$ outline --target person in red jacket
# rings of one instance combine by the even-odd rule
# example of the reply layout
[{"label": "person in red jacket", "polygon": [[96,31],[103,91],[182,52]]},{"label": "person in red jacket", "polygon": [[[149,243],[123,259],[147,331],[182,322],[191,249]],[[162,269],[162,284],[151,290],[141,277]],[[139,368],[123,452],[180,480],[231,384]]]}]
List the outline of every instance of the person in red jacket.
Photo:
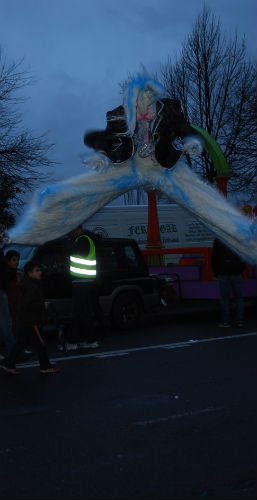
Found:
[{"label": "person in red jacket", "polygon": [[7,293],[10,313],[12,318],[12,324],[13,334],[15,338],[17,338],[18,330],[18,320],[19,298],[19,283],[23,276],[23,273],[18,269],[20,257],[20,253],[15,250],[9,250],[5,255],[7,261],[8,267],[7,273],[8,281]]},{"label": "person in red jacket", "polygon": [[[8,267],[6,258],[1,248],[0,249],[0,342],[4,344],[4,349],[8,354],[15,342],[15,339],[12,332],[12,321],[9,308],[8,301],[7,293],[8,285]],[[0,359],[4,359],[4,355],[0,354]],[[0,243],[1,241],[1,230],[0,232]]]},{"label": "person in red jacket", "polygon": [[24,267],[24,276],[20,283],[19,322],[20,326],[17,340],[8,355],[5,359],[1,367],[6,372],[12,375],[16,375],[20,373],[16,368],[16,364],[29,336],[32,344],[36,348],[40,366],[40,373],[45,374],[55,373],[60,370],[49,362],[46,345],[43,339],[42,332],[42,327],[46,321],[46,311],[47,305],[44,301],[41,279],[42,277],[42,272],[39,265],[36,261],[28,261]]}]

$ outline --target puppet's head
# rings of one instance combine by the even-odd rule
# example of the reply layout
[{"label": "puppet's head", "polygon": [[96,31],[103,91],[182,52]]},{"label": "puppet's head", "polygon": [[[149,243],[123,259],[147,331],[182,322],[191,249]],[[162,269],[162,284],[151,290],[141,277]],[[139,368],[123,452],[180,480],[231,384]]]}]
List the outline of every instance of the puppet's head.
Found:
[{"label": "puppet's head", "polygon": [[139,73],[134,77],[130,77],[123,86],[123,102],[129,134],[132,136],[135,129],[137,119],[143,119],[150,120],[154,117],[157,101],[167,97],[167,93],[164,88],[159,82],[155,80],[144,70],[141,74]]}]

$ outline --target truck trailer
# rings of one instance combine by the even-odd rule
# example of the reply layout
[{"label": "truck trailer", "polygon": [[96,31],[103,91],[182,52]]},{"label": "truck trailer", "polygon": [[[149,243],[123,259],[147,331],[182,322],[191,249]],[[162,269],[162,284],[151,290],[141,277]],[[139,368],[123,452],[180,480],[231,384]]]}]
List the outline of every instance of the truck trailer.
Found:
[{"label": "truck trailer", "polygon": [[[158,204],[157,207],[162,250],[147,250],[148,205],[137,205],[107,206],[101,209],[85,222],[84,227],[104,237],[113,237],[132,238],[136,241],[145,258],[150,274],[162,277],[170,277],[171,281],[178,297],[184,299],[219,299],[219,288],[217,279],[213,275],[211,267],[211,259],[212,247],[215,236],[200,220],[177,204]],[[243,275],[243,291],[244,297],[256,297],[256,268],[248,265]],[[148,256],[155,252],[161,252],[163,259],[162,265],[152,265]]]},{"label": "truck trailer", "polygon": [[[83,227],[104,237],[111,237],[130,238],[135,240],[141,250],[145,250],[147,243],[148,205],[114,205],[102,208],[84,223]],[[214,240],[214,236],[199,219],[195,218],[187,211],[177,204],[157,204],[160,234],[161,241],[164,248],[201,247],[211,248]],[[169,254],[165,256],[165,264],[178,263],[183,255],[182,254]]]}]

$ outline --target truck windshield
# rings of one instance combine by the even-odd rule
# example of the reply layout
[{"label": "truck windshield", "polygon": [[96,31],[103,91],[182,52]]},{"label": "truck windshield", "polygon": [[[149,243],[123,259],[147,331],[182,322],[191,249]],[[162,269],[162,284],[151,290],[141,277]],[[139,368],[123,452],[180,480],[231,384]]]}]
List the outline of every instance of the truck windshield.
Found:
[{"label": "truck windshield", "polygon": [[99,260],[98,260],[101,271],[112,271],[124,269],[137,269],[140,265],[138,255],[132,245],[128,245],[112,244],[108,245],[106,243],[101,249],[99,253]]}]

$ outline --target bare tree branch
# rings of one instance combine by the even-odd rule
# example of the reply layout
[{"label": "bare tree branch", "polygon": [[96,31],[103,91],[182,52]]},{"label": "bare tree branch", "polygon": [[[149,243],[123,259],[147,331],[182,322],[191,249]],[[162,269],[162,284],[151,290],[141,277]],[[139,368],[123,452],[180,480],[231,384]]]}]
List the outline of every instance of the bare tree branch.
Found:
[{"label": "bare tree branch", "polygon": [[54,145],[48,142],[45,133],[37,137],[33,135],[31,131],[23,127],[19,106],[24,100],[20,93],[22,89],[34,82],[28,71],[23,69],[23,60],[8,64],[0,47],[0,215],[1,219],[14,220],[14,213],[19,211],[24,204],[24,194],[36,188],[40,183],[50,178],[46,168],[56,164],[47,156]]},{"label": "bare tree branch", "polygon": [[[169,57],[166,64],[160,65],[161,79],[170,96],[180,100],[184,113],[190,122],[200,126],[213,136],[221,147],[230,167],[231,177],[227,187],[230,192],[248,191],[249,200],[255,198],[256,182],[256,71],[254,63],[247,58],[245,40],[239,41],[236,32],[232,39],[228,39],[222,34],[220,24],[212,14],[209,7],[205,6],[197,18],[192,31],[183,44],[179,58],[173,64]],[[192,167],[211,182],[215,182],[216,172],[211,159],[207,153],[202,153],[200,161],[192,161]]]}]

